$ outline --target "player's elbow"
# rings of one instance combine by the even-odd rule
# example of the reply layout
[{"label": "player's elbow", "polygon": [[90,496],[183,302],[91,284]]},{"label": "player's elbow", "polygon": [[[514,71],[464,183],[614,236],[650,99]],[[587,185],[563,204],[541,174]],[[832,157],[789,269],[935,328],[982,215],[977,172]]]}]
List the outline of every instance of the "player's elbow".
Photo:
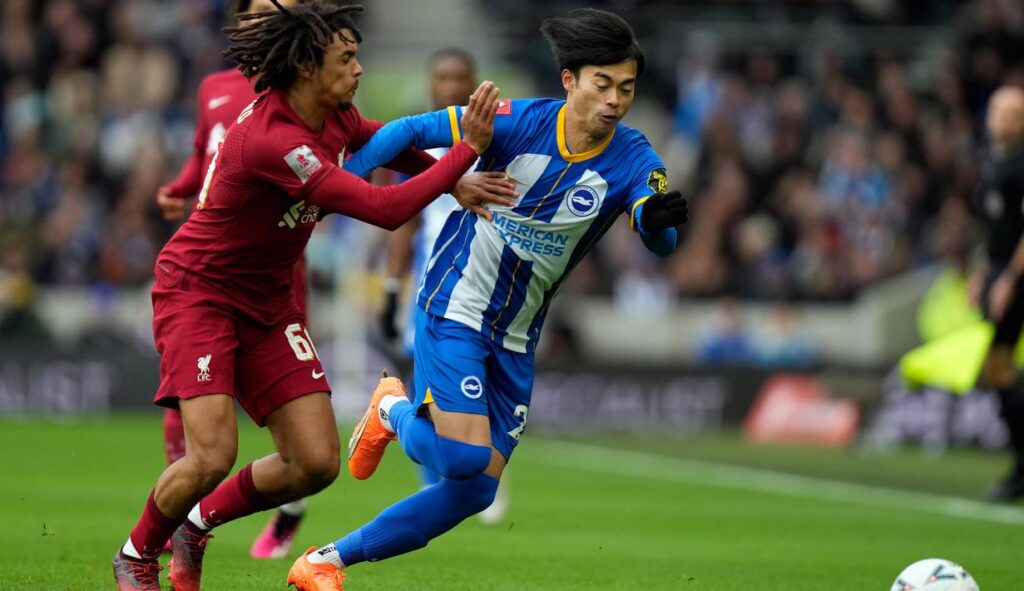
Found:
[{"label": "player's elbow", "polygon": [[399,228],[403,225],[403,221],[396,220],[389,218],[379,218],[381,219],[372,220],[371,224],[372,223],[378,227],[387,231],[392,232]]},{"label": "player's elbow", "polygon": [[393,207],[382,211],[379,226],[389,231],[394,231],[400,228],[416,215],[419,212],[400,211],[404,208]]}]

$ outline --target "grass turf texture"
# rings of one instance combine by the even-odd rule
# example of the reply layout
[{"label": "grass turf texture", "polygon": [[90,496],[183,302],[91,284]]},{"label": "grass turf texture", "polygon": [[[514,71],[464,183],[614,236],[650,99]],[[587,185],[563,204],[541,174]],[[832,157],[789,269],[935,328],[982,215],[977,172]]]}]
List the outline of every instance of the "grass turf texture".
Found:
[{"label": "grass turf texture", "polygon": [[[863,503],[854,498],[790,494],[745,488],[746,472],[723,482],[701,474],[723,463],[950,495],[975,495],[1002,473],[1005,458],[974,452],[956,452],[928,461],[913,449],[880,458],[836,451],[777,447],[750,449],[734,436],[632,438],[621,436],[589,437],[583,447],[529,434],[516,454],[511,471],[512,508],[505,524],[489,528],[472,518],[421,552],[379,563],[358,565],[350,570],[347,590],[544,590],[565,589],[769,591],[886,589],[900,569],[919,558],[936,556],[958,561],[973,573],[984,591],[1020,588],[1020,548],[1024,546],[1024,511],[1009,508],[1010,524],[991,519],[955,517],[914,506],[914,499],[890,506]],[[0,590],[112,590],[111,558],[133,524],[161,467],[160,423],[155,415],[69,422],[0,420]],[[309,517],[299,531],[295,551],[339,537],[418,486],[413,468],[396,445],[373,480],[358,483],[346,475],[311,501]],[[289,561],[252,561],[248,556],[248,546],[270,516],[264,513],[219,528],[207,554],[204,588],[210,591],[282,589]],[[270,449],[268,435],[240,420],[241,442],[238,467]],[[606,456],[592,445],[615,447]]]}]

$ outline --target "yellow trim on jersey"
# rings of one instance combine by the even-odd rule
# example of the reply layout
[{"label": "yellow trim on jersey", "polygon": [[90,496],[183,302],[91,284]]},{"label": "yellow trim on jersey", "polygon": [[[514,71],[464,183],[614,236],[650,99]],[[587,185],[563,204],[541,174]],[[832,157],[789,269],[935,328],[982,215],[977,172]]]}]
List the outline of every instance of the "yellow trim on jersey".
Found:
[{"label": "yellow trim on jersey", "polygon": [[434,399],[432,395],[431,389],[428,387],[426,390],[425,399],[424,397],[423,405],[435,403]]},{"label": "yellow trim on jersey", "polygon": [[575,154],[571,153],[568,148],[565,141],[565,113],[566,107],[564,104],[558,111],[556,127],[558,128],[556,133],[558,150],[562,158],[569,162],[579,162],[587,160],[597,156],[609,145],[615,135],[615,130],[598,146],[586,152]]},{"label": "yellow trim on jersey", "polygon": [[428,298],[426,305],[426,310],[429,311],[431,303],[434,297],[439,291],[443,285],[445,280],[450,272],[451,270],[455,269],[454,264],[447,269],[438,285]]},{"label": "yellow trim on jersey", "polygon": [[633,230],[636,231],[639,229],[636,227],[635,214],[636,208],[643,203],[652,197],[650,195],[640,199],[636,201],[631,209],[630,214],[630,225]]},{"label": "yellow trim on jersey", "polygon": [[530,214],[528,218],[532,219],[533,217],[539,210],[548,197],[550,197],[556,189],[559,183],[571,166],[572,163],[570,162],[555,181],[552,187],[548,193],[542,197],[534,209]]},{"label": "yellow trim on jersey", "polygon": [[449,106],[447,109],[452,135],[452,147],[461,140],[461,135],[459,129],[459,122],[457,112],[455,106]]}]

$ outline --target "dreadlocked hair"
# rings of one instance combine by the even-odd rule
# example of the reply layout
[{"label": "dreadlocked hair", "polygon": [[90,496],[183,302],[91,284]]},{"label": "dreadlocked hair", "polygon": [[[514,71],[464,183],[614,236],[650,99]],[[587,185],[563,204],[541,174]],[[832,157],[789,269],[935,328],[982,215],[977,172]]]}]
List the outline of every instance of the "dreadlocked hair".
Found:
[{"label": "dreadlocked hair", "polygon": [[240,71],[249,79],[255,79],[254,89],[257,93],[270,88],[287,89],[292,85],[303,67],[321,66],[325,50],[333,43],[337,34],[350,43],[360,43],[362,38],[350,15],[363,10],[362,5],[341,5],[320,0],[310,0],[285,9],[277,0],[270,0],[278,10],[237,15],[241,25],[222,29],[231,43],[222,55],[236,62]]}]

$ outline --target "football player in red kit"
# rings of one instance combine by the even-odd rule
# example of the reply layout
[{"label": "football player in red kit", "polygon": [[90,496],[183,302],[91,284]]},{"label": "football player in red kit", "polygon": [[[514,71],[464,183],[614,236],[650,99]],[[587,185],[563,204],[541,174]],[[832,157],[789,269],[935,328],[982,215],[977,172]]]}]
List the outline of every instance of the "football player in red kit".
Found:
[{"label": "football player in red kit", "polygon": [[[163,217],[169,221],[179,221],[184,218],[191,199],[199,193],[206,173],[228,129],[244,108],[253,102],[257,96],[250,82],[236,67],[206,75],[198,89],[197,119],[192,154],[173,181],[160,188],[155,199]],[[255,558],[281,558],[286,557],[306,507],[305,498],[280,507],[261,534],[253,542],[250,553]],[[185,455],[185,433],[178,409],[168,408],[164,413],[163,426],[164,444],[168,465]],[[302,256],[294,269],[294,287],[296,303],[304,314],[307,308],[305,262]],[[270,0],[236,0],[234,15],[272,11],[274,7]],[[299,0],[279,0],[281,5],[287,7],[295,4]]]},{"label": "football player in red kit", "polygon": [[[195,212],[158,255],[153,293],[155,339],[161,356],[161,384],[155,402],[181,410],[187,453],[164,471],[148,499],[142,515],[113,561],[118,590],[159,590],[157,557],[169,537],[174,548],[169,578],[177,591],[198,591],[209,528],[313,494],[333,482],[339,468],[339,444],[325,376],[294,295],[292,273],[316,222],[325,213],[340,213],[390,230],[398,227],[444,191],[449,191],[490,143],[499,91],[487,81],[473,95],[462,121],[463,140],[438,162],[420,152],[404,153],[390,167],[415,177],[398,186],[375,187],[339,168],[336,162],[365,143],[381,124],[363,119],[352,104],[362,70],[356,57],[361,36],[349,16],[359,6],[340,6],[318,0],[285,8],[274,0],[276,12],[241,15],[251,25],[228,29],[231,44],[227,51],[258,92],[268,90],[242,112],[227,134],[207,172]],[[237,430],[232,401],[237,401],[258,425],[269,427],[277,452],[247,465],[223,483],[237,456]]]}]

